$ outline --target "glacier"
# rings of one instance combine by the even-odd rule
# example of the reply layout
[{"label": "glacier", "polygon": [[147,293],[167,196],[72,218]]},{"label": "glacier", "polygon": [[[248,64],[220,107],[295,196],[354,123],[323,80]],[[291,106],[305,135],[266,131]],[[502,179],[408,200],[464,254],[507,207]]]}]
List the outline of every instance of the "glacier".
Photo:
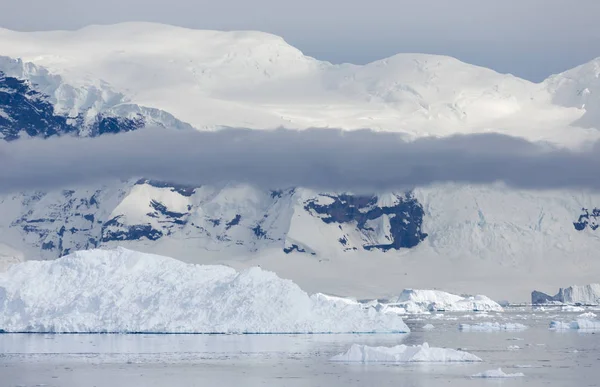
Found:
[{"label": "glacier", "polygon": [[319,294],[310,296],[291,281],[279,278],[273,273],[255,267],[240,273],[226,266],[207,266],[186,264],[170,258],[118,248],[110,250],[81,251],[53,261],[30,261],[13,265],[5,272],[0,274],[0,330],[7,332],[65,333],[99,333],[108,332],[131,333],[151,332],[158,333],[346,333],[350,332],[373,333],[405,333],[410,331],[400,316],[381,312],[353,301]]},{"label": "glacier", "polygon": [[480,358],[467,352],[451,349],[430,347],[427,342],[422,345],[413,345],[415,346],[400,345],[392,347],[373,347],[365,345],[353,344],[347,352],[339,354],[331,358],[330,361],[341,362],[349,362],[372,363],[380,362],[385,363],[403,363],[408,362],[431,363],[447,363],[470,362],[482,362]]}]

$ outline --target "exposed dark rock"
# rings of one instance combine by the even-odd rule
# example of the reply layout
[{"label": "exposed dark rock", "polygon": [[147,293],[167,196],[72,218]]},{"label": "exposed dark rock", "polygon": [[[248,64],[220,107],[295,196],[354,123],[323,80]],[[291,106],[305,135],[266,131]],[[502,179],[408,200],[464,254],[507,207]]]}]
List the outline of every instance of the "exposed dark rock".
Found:
[{"label": "exposed dark rock", "polygon": [[424,213],[422,206],[412,195],[407,193],[402,197],[398,197],[398,203],[390,207],[376,207],[378,196],[357,196],[345,194],[336,196],[328,195],[335,202],[327,205],[319,205],[314,199],[306,202],[305,209],[320,215],[323,222],[328,224],[356,222],[358,229],[364,231],[374,231],[366,225],[368,221],[377,219],[384,215],[390,215],[390,232],[393,239],[389,244],[367,245],[362,246],[367,250],[376,249],[384,250],[406,248],[411,248],[417,245],[427,237],[421,230]]}]

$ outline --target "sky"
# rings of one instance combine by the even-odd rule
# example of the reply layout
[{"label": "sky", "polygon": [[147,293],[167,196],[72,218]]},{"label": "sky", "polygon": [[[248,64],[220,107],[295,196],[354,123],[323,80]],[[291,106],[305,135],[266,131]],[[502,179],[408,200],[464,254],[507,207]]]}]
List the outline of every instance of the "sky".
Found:
[{"label": "sky", "polygon": [[367,194],[451,182],[478,184],[502,183],[512,187],[530,189],[560,189],[567,188],[600,190],[597,172],[600,168],[600,160],[597,156],[600,144],[592,144],[586,149],[571,151],[498,134],[461,135],[443,138],[425,138],[405,143],[398,134],[361,130],[348,132],[334,129],[284,130],[266,130],[228,129],[214,132],[182,131],[148,128],[144,130],[95,138],[64,137],[45,139],[24,139],[11,142],[0,142],[0,193],[50,189],[105,183],[117,180],[144,178],[192,186],[232,183],[245,183],[267,189],[303,187],[327,191],[342,191]]},{"label": "sky", "polygon": [[596,0],[306,0],[299,1],[279,0],[0,0],[0,27],[25,31],[64,29],[76,29],[91,24],[109,24],[128,21],[150,21],[200,29],[237,30],[259,30],[283,36],[286,41],[302,50],[305,54],[336,63],[348,62],[362,64],[403,52],[417,52],[450,55],[469,63],[485,66],[504,73],[510,73],[534,81],[541,81],[549,75],[566,70],[600,56],[600,24],[596,21],[600,13],[600,1]]}]

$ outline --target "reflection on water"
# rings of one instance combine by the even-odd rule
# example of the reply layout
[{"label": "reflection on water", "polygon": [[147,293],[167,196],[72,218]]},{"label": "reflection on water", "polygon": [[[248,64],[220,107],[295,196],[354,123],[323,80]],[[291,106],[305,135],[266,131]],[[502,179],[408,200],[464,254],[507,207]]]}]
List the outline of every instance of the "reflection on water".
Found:
[{"label": "reflection on water", "polygon": [[[383,386],[479,386],[495,382],[468,378],[473,374],[489,369],[502,367],[506,373],[522,372],[527,376],[504,382],[513,386],[591,386],[600,385],[600,333],[552,332],[547,327],[551,319],[571,320],[575,315],[519,312],[488,316],[464,315],[428,316],[422,319],[412,318],[407,321],[413,332],[408,335],[14,335],[10,334],[0,335],[0,386],[34,386],[39,385],[69,387],[94,386],[100,387],[151,386]],[[402,365],[380,364],[343,364],[327,362],[330,357],[345,350],[353,343],[373,345],[421,344],[428,341],[432,346],[464,349],[482,358],[485,363],[465,364],[406,364]],[[458,325],[464,322],[503,320],[527,324],[531,328],[522,332],[459,332]],[[436,327],[432,330],[421,329],[428,322]]]}]

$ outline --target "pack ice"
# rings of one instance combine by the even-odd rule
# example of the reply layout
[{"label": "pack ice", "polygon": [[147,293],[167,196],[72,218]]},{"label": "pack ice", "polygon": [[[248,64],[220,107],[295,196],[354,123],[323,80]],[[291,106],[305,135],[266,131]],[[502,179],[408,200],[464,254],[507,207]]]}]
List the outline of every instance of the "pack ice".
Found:
[{"label": "pack ice", "polygon": [[462,296],[436,290],[427,290],[405,289],[401,294],[396,301],[396,305],[403,308],[409,313],[416,313],[432,311],[503,311],[503,309],[499,304],[487,297],[482,295],[470,296]]},{"label": "pack ice", "polygon": [[374,347],[363,345],[353,344],[347,352],[334,356],[330,361],[347,362],[359,362],[363,363],[376,362],[475,362],[479,362],[483,360],[467,352],[451,349],[430,347],[427,342],[422,345],[408,346],[404,345],[400,345],[392,347]]},{"label": "pack ice", "polygon": [[279,278],[273,273],[255,267],[238,273],[230,267],[187,264],[170,258],[118,248],[111,250],[94,250],[78,252],[53,261],[30,261],[14,265],[6,273],[0,273],[0,330],[7,332],[119,332],[204,333],[322,333],[363,332],[410,332],[400,317],[395,314],[381,312],[353,301],[317,294],[310,296],[291,281]]}]

